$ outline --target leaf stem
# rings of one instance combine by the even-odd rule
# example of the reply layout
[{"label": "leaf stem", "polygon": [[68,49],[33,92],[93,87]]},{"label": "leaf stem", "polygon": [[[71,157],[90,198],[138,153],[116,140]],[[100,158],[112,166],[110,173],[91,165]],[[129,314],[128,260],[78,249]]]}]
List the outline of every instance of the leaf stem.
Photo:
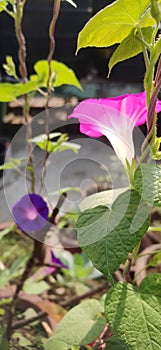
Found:
[{"label": "leaf stem", "polygon": [[145,42],[143,34],[141,29],[139,25],[137,28],[137,29],[140,35],[140,38],[138,35],[137,38],[141,41],[142,45],[143,53],[145,64],[147,70],[149,66],[149,62],[150,64],[149,59],[149,58],[148,54],[147,49],[148,48],[150,52],[150,45],[149,45]]},{"label": "leaf stem", "polygon": [[5,7],[1,5],[1,9],[2,7],[4,11],[10,16],[11,16],[14,20],[15,16],[13,12],[8,10],[7,7]]},{"label": "leaf stem", "polygon": [[159,24],[160,23],[156,24],[156,26],[154,30],[153,30],[151,42],[152,46],[156,45],[155,44],[156,36],[158,32],[159,28]]},{"label": "leaf stem", "polygon": [[132,253],[132,264],[134,265],[136,262],[138,255],[138,254],[140,247],[141,242],[140,241],[134,249]]},{"label": "leaf stem", "polygon": [[150,255],[148,256],[156,254],[160,251],[158,250],[153,250],[155,251],[148,252],[144,254],[139,254],[137,258],[137,259],[141,258],[145,256],[146,256]]},{"label": "leaf stem", "polygon": [[135,283],[137,278],[141,273],[143,271],[149,267],[149,264],[146,265],[140,269],[136,275],[135,276],[133,280],[133,285]]}]

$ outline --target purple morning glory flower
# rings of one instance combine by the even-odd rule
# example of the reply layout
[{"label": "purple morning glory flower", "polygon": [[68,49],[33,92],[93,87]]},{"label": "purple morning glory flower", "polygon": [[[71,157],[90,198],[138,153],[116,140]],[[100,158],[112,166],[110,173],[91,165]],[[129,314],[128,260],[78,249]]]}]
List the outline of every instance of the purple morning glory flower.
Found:
[{"label": "purple morning glory flower", "polygon": [[38,231],[43,228],[44,228],[47,223],[48,219],[48,215],[49,211],[46,203],[41,196],[33,193],[32,193],[22,197],[13,207],[12,209],[12,213],[15,221],[18,227],[23,231],[27,233],[30,233],[34,231]]},{"label": "purple morning glory flower", "polygon": [[69,267],[63,263],[58,257],[57,258],[52,250],[51,253],[51,263],[56,267],[64,268],[65,269]]},{"label": "purple morning glory flower", "polygon": [[[67,118],[77,118],[80,123],[80,131],[85,134],[91,137],[97,138],[103,135],[107,137],[111,143],[118,157],[126,167],[126,158],[130,164],[134,156],[133,131],[134,127],[146,123],[147,117],[146,96],[145,92],[142,92],[138,94],[128,94],[111,98],[93,99],[88,99],[83,101],[76,106],[72,114]],[[157,113],[161,111],[161,101],[158,100],[156,104],[156,111]]]}]

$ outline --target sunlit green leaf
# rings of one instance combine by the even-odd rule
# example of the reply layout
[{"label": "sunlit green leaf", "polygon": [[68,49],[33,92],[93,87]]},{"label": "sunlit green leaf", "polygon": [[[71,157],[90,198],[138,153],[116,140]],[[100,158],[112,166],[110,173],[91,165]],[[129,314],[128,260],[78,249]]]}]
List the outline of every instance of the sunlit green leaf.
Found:
[{"label": "sunlit green leaf", "polygon": [[60,147],[59,150],[59,151],[70,150],[74,152],[75,153],[77,153],[81,147],[80,145],[72,142],[63,142]]},{"label": "sunlit green leaf", "polygon": [[19,167],[22,163],[23,162],[27,159],[25,158],[16,159],[14,158],[10,158],[6,163],[0,166],[0,170],[15,169]]},{"label": "sunlit green leaf", "polygon": [[18,77],[17,77],[15,65],[12,57],[11,56],[7,56],[6,58],[6,62],[7,63],[3,64],[3,67],[8,75],[12,76],[16,79],[18,80]]},{"label": "sunlit green leaf", "polygon": [[[50,80],[50,84],[51,88],[58,87],[65,84],[72,85],[73,85],[82,90],[82,88],[75,74],[72,69],[68,68],[64,63],[61,63],[56,61],[52,61],[51,67],[52,69],[52,76]],[[35,71],[37,74],[30,77],[33,82],[36,82],[39,87],[47,87],[47,85],[49,70],[48,62],[46,60],[42,60],[37,62],[34,66]]]},{"label": "sunlit green leaf", "polygon": [[60,142],[55,142],[44,140],[44,141],[36,143],[38,147],[42,148],[41,149],[46,151],[46,149],[49,153],[60,152],[61,152],[65,150],[70,150],[76,153],[77,153],[80,148],[80,145],[74,143],[68,142],[64,142],[58,143]]},{"label": "sunlit green leaf", "polygon": [[0,83],[0,92],[1,90],[0,98],[0,102],[10,102],[14,100],[19,96],[29,93],[36,90],[37,88],[36,83],[33,81],[29,81],[24,84],[22,83],[14,83],[16,84],[10,83]]},{"label": "sunlit green leaf", "polygon": [[137,26],[144,27],[152,26],[155,22],[153,18],[150,15],[150,9],[146,11],[147,7],[149,6],[150,2],[149,0],[117,0],[100,11],[88,22],[80,33],[79,32],[77,51],[81,48],[89,46],[102,47],[107,47],[112,45],[118,43],[122,42],[130,33],[133,29],[139,27]]},{"label": "sunlit green leaf", "polygon": [[[143,51],[143,47],[141,41],[138,39],[135,28],[134,30],[133,28],[132,30],[128,36],[124,39],[114,52],[110,59],[109,64],[109,70],[111,71],[114,66],[115,65],[119,62],[123,61],[132,57],[133,57]],[[151,37],[153,31],[151,27],[146,27],[148,28],[142,28],[142,32],[144,39],[145,42],[150,43]]]},{"label": "sunlit green leaf", "polygon": [[[36,143],[41,142],[48,139],[48,136],[45,134],[41,134],[37,136],[32,138],[33,139],[29,139],[28,142],[31,142]],[[59,137],[61,134],[60,132],[53,132],[55,133],[50,133],[49,135],[49,139],[51,139]]]},{"label": "sunlit green leaf", "polygon": [[13,5],[16,4],[16,0],[8,0],[8,4],[9,3]]},{"label": "sunlit green leaf", "polygon": [[49,153],[50,153],[54,152],[54,146],[52,141],[49,141],[45,139],[42,141],[36,142],[36,145],[41,149],[48,152]]},{"label": "sunlit green leaf", "polygon": [[5,9],[7,5],[7,1],[3,0],[0,0],[0,12],[1,12]]}]

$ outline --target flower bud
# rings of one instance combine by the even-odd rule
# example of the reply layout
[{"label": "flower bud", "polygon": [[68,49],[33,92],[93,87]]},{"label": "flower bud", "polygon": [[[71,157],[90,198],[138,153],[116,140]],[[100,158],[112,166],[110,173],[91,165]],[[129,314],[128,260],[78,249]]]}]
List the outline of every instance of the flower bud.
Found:
[{"label": "flower bud", "polygon": [[158,0],[151,0],[151,15],[155,20],[158,25],[161,19],[161,8],[158,2]]}]

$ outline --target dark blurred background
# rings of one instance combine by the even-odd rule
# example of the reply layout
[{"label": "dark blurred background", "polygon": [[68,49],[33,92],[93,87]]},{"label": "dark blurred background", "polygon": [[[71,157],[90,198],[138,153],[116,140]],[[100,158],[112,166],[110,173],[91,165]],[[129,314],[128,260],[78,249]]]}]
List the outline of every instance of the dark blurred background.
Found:
[{"label": "dark blurred background", "polygon": [[[75,54],[78,34],[88,20],[99,10],[113,2],[109,0],[74,0],[77,4],[77,8],[72,7],[68,2],[62,1],[60,14],[57,22],[55,35],[56,41],[56,48],[54,58],[65,63],[74,69],[79,79],[86,77],[87,74],[92,74],[96,77],[101,78],[107,78],[107,66],[108,60],[116,46],[105,49],[92,48],[82,49],[76,57]],[[48,54],[49,46],[48,30],[52,12],[53,0],[28,0],[25,6],[25,10],[23,24],[23,28],[27,44],[27,63],[29,74],[33,73],[33,66],[36,61],[42,59],[46,59]],[[2,12],[0,15],[0,67],[4,64],[6,55],[11,55],[18,66],[18,57],[17,52],[18,48],[17,41],[15,36],[13,20],[6,13]],[[138,55],[138,56],[125,62],[119,64],[114,67],[110,79],[122,81],[136,82],[142,82],[144,74],[144,65],[142,55]],[[3,69],[1,69],[2,78],[4,74]]]}]

